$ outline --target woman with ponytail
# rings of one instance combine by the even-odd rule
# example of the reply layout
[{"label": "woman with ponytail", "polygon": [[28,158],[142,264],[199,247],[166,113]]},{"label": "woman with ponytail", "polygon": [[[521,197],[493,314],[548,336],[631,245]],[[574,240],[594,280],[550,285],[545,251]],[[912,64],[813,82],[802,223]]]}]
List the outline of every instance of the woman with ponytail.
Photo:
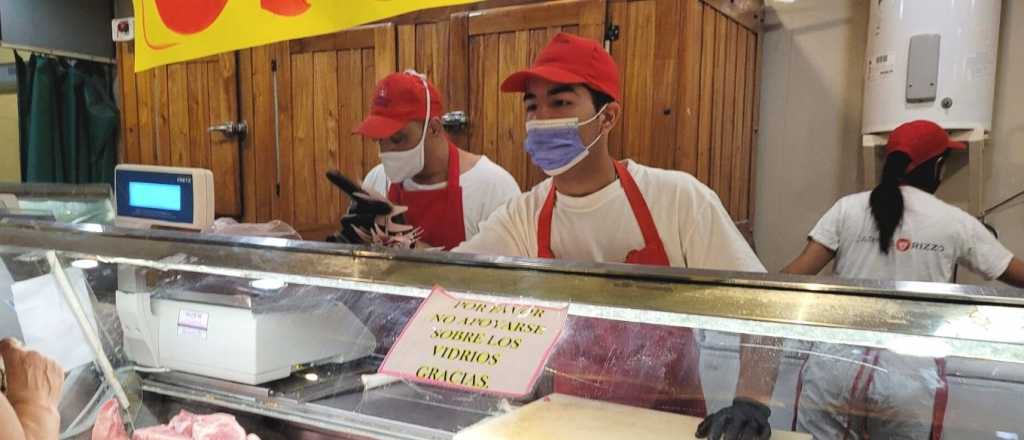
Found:
[{"label": "woman with ponytail", "polygon": [[[816,275],[835,258],[835,275],[846,278],[907,281],[953,282],[955,266],[960,263],[988,279],[997,279],[1017,287],[1024,287],[1024,263],[1003,246],[979,220],[933,196],[941,181],[944,161],[950,150],[965,149],[965,144],[952,141],[941,127],[931,121],[913,121],[900,126],[890,136],[880,183],[871,191],[850,195],[839,200],[821,219],[810,233],[805,250],[784,269],[784,273]],[[836,344],[815,343],[801,373],[798,388],[794,428],[811,433],[815,439],[862,439],[867,438],[940,439],[946,391],[942,360],[900,355],[891,352]]]}]

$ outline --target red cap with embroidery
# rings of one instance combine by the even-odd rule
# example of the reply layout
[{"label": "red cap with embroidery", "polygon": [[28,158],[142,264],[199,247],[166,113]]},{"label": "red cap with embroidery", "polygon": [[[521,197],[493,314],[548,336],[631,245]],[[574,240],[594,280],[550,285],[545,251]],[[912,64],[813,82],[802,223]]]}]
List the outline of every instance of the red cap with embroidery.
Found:
[{"label": "red cap with embroidery", "polygon": [[[353,132],[372,139],[383,139],[391,136],[411,121],[422,121],[426,118],[427,106],[424,80],[415,74],[402,72],[391,74],[377,83],[371,104],[369,116]],[[431,117],[440,117],[443,113],[443,106],[440,94],[434,85],[427,80],[430,97],[430,109]]]},{"label": "red cap with embroidery", "polygon": [[529,69],[517,72],[505,79],[501,86],[502,92],[525,92],[527,80],[537,77],[559,84],[583,84],[608,95],[616,101],[620,101],[620,78],[618,68],[613,58],[604,49],[599,42],[565,33],[558,33],[540,53]]},{"label": "red cap with embroidery", "polygon": [[931,121],[923,120],[918,120],[902,124],[893,131],[889,138],[886,150],[887,155],[897,151],[905,153],[912,159],[905,172],[909,172],[925,162],[944,153],[947,149],[966,150],[965,143],[952,141],[946,131],[940,126]]}]

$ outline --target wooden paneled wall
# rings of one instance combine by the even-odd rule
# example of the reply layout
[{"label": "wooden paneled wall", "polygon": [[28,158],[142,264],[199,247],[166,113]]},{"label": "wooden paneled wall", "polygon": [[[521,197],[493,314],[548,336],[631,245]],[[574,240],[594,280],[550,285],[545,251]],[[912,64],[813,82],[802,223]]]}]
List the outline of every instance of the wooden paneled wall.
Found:
[{"label": "wooden paneled wall", "polygon": [[[322,177],[327,168],[338,168],[350,176],[361,177],[377,162],[377,145],[349,133],[365,114],[375,81],[391,72],[412,68],[427,74],[445,95],[446,110],[467,112],[469,127],[450,135],[462,148],[485,154],[510,171],[525,191],[544,178],[543,174],[531,164],[522,147],[525,131],[521,96],[499,92],[500,82],[511,72],[526,67],[555,33],[565,31],[602,41],[607,26],[618,26],[619,39],[607,43],[623,78],[623,115],[609,139],[613,155],[653,166],[690,172],[715,190],[734,219],[748,235],[754,211],[752,189],[756,139],[759,41],[757,9],[733,7],[729,2],[702,0],[497,0],[412,14],[389,22],[317,37],[275,44],[133,74],[130,45],[119,45],[124,136],[122,161],[210,167],[218,177],[218,213],[253,221],[284,220],[313,240],[335,230],[348,201]],[[208,125],[232,119],[232,115],[249,122],[249,133],[239,156],[222,136],[205,132]]]},{"label": "wooden paneled wall", "polygon": [[[396,49],[395,28],[390,23],[363,27],[334,34],[281,43],[242,51],[241,64],[243,91],[243,113],[251,123],[246,160],[247,168],[254,170],[253,186],[250,190],[254,208],[251,221],[283,220],[294,226],[305,238],[320,239],[337,230],[340,217],[347,209],[349,200],[323,177],[328,169],[339,169],[348,176],[363,177],[378,161],[376,144],[351,132],[365,116],[376,81],[395,70]],[[277,126],[275,130],[275,82],[276,86]]]},{"label": "wooden paneled wall", "polygon": [[398,25],[399,69],[413,68],[429,77],[445,95],[446,111],[464,111],[469,117],[469,128],[450,134],[452,140],[461,147],[478,154],[484,154],[507,169],[525,190],[542,180],[543,174],[529,162],[522,148],[525,131],[523,105],[519,96],[501,93],[498,89],[502,80],[511,73],[527,66],[552,36],[561,31],[584,35],[600,41],[603,35],[606,7],[605,0],[563,0],[458,12],[446,17],[428,16],[423,21]]},{"label": "wooden paneled wall", "polygon": [[[719,196],[734,220],[749,231],[753,208],[752,188],[756,117],[758,35],[727,16],[712,5],[698,1],[652,0],[612,0],[609,6],[609,20],[620,27],[620,39],[612,44],[611,53],[619,65],[623,84],[623,118],[611,135],[610,146],[615,157],[628,158],[656,167],[686,171],[711,187]],[[673,34],[677,38],[663,38]]]},{"label": "wooden paneled wall", "polygon": [[120,163],[208,168],[214,172],[216,190],[215,209],[218,216],[240,216],[241,212],[239,141],[208,131],[209,126],[238,119],[235,53],[231,53],[157,68],[139,74],[127,73],[134,71],[134,51],[132,45],[121,43],[117,48],[120,73],[119,92],[121,97],[122,133],[120,141]]},{"label": "wooden paneled wall", "polygon": [[[521,95],[500,92],[499,87],[502,81],[511,74],[530,65],[535,57],[553,36],[559,32],[573,33],[600,40],[603,34],[605,6],[601,0],[584,0],[502,8],[475,14],[468,18],[468,26],[463,28],[468,43],[464,46],[466,53],[453,52],[451,56],[466,59],[466,70],[468,98],[464,105],[470,120],[469,137],[466,147],[473,152],[486,155],[501,165],[515,177],[524,191],[538,183],[546,176],[531,163],[522,146],[525,136],[525,111]],[[464,38],[453,32],[453,38]]]}]

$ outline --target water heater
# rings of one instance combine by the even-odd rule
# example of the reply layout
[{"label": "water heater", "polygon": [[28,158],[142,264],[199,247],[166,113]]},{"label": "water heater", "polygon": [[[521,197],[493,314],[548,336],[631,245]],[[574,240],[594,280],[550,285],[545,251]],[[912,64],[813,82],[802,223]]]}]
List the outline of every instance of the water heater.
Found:
[{"label": "water heater", "polygon": [[920,119],[932,120],[948,130],[991,130],[1001,8],[1001,0],[871,0],[867,50],[863,128],[863,134],[887,133],[906,121]]}]

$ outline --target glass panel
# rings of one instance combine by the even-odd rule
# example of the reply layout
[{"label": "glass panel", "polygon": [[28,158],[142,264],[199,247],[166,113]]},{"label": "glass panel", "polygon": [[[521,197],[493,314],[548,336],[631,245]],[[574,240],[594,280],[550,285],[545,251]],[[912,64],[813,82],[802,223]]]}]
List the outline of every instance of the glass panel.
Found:
[{"label": "glass panel", "polygon": [[[115,214],[109,184],[87,184],[83,185],[71,184],[27,183],[18,184],[0,182],[0,194],[13,198],[0,203],[0,218],[23,218],[49,220],[67,224],[81,224],[85,223],[104,224],[112,224]],[[13,199],[16,199],[16,207]]]},{"label": "glass panel", "polygon": [[[244,429],[265,438],[447,438],[507,438],[497,434],[508,422],[522,429],[544,425],[547,433],[592,428],[611,436],[629,420],[659,420],[648,425],[693,429],[702,416],[731,404],[736,391],[742,347],[757,347],[781,359],[769,416],[777,438],[786,438],[784,431],[811,432],[818,438],[924,437],[941,428],[944,438],[1013,438],[1024,433],[1016,408],[1024,381],[1022,364],[993,360],[1012,356],[985,357],[1001,348],[1021,349],[1010,336],[982,334],[972,319],[987,318],[989,328],[1014,329],[1015,307],[976,306],[973,313],[930,325],[939,337],[786,322],[756,322],[738,318],[684,313],[660,304],[661,311],[571,302],[570,317],[531,395],[509,398],[382,377],[374,373],[428,291],[422,284],[398,284],[405,266],[393,265],[342,279],[249,269],[248,263],[218,266],[213,261],[267,262],[294,269],[288,258],[267,249],[207,245],[217,251],[201,255],[180,252],[160,261],[106,256],[95,263],[80,253],[58,252],[75,294],[56,298],[85,298],[97,338],[129,401],[128,417],[138,429],[168,423],[183,409],[197,414],[232,413]],[[115,414],[99,410],[116,395],[97,362],[70,368],[60,409],[64,438],[89,438],[96,420],[109,424]],[[2,336],[14,335],[29,340],[24,307],[25,283],[51,276],[45,250],[4,245],[1,249]],[[718,286],[692,284],[672,297],[713,293],[735,310],[744,306]],[[570,291],[596,286],[586,276],[565,274],[556,283]],[[423,262],[441,279],[450,268],[473,277],[471,267]],[[834,296],[821,293],[807,310],[809,322],[816,308],[828,308]],[[453,294],[473,294],[475,299],[510,300],[483,290],[457,290]],[[192,249],[187,244],[152,240],[152,248]],[[603,289],[627,289],[630,282],[614,280]],[[753,374],[770,374],[770,364],[754,365]],[[524,287],[520,297],[529,299],[535,291]],[[939,304],[917,299],[919,309]],[[339,264],[324,257],[322,265]]]}]

